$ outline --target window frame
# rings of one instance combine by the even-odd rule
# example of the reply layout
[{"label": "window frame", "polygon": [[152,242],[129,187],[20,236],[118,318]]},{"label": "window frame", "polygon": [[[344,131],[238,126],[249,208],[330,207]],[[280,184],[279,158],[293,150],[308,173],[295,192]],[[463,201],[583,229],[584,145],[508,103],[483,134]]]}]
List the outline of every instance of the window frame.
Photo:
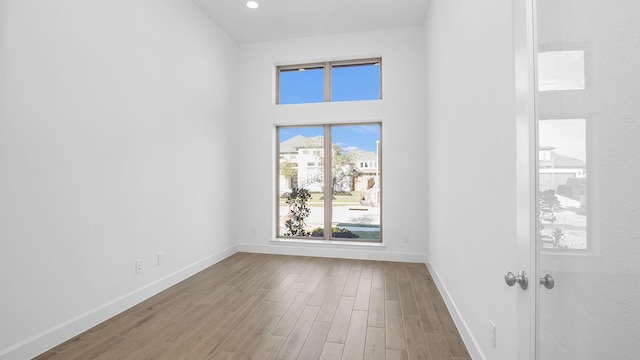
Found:
[{"label": "window frame", "polygon": [[[383,162],[382,158],[383,148],[383,138],[382,121],[367,121],[363,122],[331,123],[304,124],[300,125],[286,124],[288,125],[275,125],[275,153],[273,157],[275,160],[275,174],[274,172],[275,184],[274,192],[275,200],[275,225],[274,238],[278,240],[335,241],[357,243],[368,243],[383,244],[383,238]],[[332,149],[332,128],[342,126],[365,126],[368,125],[377,125],[379,128],[379,139],[377,148],[378,178],[380,191],[378,203],[379,209],[379,239],[357,239],[332,238],[332,231],[324,231],[324,237],[283,236],[280,232],[280,219],[283,214],[280,213],[280,136],[280,129],[285,128],[321,127],[324,129],[323,140],[323,149],[325,160],[323,163],[323,183],[331,183],[331,175],[333,156],[333,152],[325,149]],[[325,201],[323,206],[324,216],[324,220],[323,229],[332,229],[332,217],[333,209],[332,202]],[[333,195],[331,186],[324,186],[323,193],[324,199],[332,199]]]},{"label": "window frame", "polygon": [[[324,80],[323,84],[324,88],[324,102],[333,102],[332,97],[332,70],[335,67],[365,65],[375,65],[379,66],[379,95],[377,99],[363,100],[349,100],[344,102],[353,101],[361,101],[382,100],[383,96],[382,85],[383,85],[382,68],[382,60],[381,56],[376,58],[370,58],[346,60],[318,62],[300,64],[282,65],[276,66],[275,105],[295,105],[293,104],[280,104],[280,76],[281,72],[295,71],[317,69],[322,68],[324,72]],[[296,103],[299,104],[311,104],[309,103]]]}]

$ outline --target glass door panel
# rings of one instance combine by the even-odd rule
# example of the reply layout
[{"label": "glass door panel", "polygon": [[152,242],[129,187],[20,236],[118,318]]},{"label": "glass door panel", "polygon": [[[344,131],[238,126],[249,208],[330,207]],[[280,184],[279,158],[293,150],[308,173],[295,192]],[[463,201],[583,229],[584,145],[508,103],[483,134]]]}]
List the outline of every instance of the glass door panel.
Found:
[{"label": "glass door panel", "polygon": [[[324,127],[280,127],[278,131],[278,146],[279,150],[278,169],[279,176],[278,183],[278,237],[308,237],[314,232],[322,231],[324,224],[324,200],[323,196],[324,182],[324,173],[322,164],[324,140]],[[305,203],[302,207],[301,201],[302,197]],[[305,197],[304,193],[308,193],[308,197]]]},{"label": "glass door panel", "polygon": [[332,176],[332,238],[340,240],[371,241],[381,241],[380,217],[381,187],[381,171],[380,150],[381,129],[379,124],[333,126],[331,130],[332,136],[332,162],[331,166]]}]

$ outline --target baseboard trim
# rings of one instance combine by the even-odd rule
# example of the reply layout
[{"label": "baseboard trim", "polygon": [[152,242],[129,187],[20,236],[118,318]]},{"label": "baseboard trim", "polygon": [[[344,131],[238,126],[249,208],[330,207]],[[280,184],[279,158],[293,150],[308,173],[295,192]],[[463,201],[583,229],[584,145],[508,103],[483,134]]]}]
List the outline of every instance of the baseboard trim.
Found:
[{"label": "baseboard trim", "polygon": [[243,252],[284,255],[340,258],[366,260],[409,262],[412,263],[424,263],[425,254],[417,253],[394,252],[388,250],[383,247],[377,247],[339,244],[318,244],[314,243],[302,244],[279,242],[273,242],[269,244],[239,244],[239,251]]},{"label": "baseboard trim", "polygon": [[479,345],[476,339],[470,331],[465,321],[443,282],[441,280],[435,268],[431,264],[430,259],[426,256],[425,264],[427,267],[448,309],[467,349],[474,360],[485,360],[486,358]]},{"label": "baseboard trim", "polygon": [[25,359],[32,358],[112,317],[157,294],[193,275],[217,263],[238,252],[238,246],[235,245],[206,257],[140,288],[108,302],[93,310],[80,315],[52,328],[46,330],[14,345],[0,351],[0,359]]},{"label": "baseboard trim", "polygon": [[[472,358],[482,360],[486,359],[475,338],[470,331],[455,303],[426,254],[387,251],[383,248],[373,249],[335,245],[256,244],[238,244],[211,255],[127,294],[126,294],[99,307],[31,337],[10,347],[0,351],[0,359],[15,359],[32,358],[110,318],[153,296],[238,252],[242,252],[287,255],[342,258],[366,260],[391,261],[418,263],[425,263],[449,311]],[[309,251],[309,247],[313,247],[313,251]]]}]

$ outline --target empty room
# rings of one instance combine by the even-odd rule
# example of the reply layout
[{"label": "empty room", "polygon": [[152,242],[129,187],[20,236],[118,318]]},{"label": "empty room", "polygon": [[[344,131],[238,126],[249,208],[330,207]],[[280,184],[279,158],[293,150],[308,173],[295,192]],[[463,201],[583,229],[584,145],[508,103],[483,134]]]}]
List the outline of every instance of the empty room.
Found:
[{"label": "empty room", "polygon": [[0,0],[0,359],[350,359],[512,360],[635,359],[640,353],[640,70],[640,3],[636,0],[65,0]]}]

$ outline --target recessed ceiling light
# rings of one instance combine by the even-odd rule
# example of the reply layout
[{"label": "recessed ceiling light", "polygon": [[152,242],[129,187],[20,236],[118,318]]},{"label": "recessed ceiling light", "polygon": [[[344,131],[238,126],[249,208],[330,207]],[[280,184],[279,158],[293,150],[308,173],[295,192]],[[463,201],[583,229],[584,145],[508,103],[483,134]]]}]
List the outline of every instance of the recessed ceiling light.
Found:
[{"label": "recessed ceiling light", "polygon": [[259,7],[259,4],[255,1],[248,1],[246,4],[247,7],[251,9],[255,9]]}]

